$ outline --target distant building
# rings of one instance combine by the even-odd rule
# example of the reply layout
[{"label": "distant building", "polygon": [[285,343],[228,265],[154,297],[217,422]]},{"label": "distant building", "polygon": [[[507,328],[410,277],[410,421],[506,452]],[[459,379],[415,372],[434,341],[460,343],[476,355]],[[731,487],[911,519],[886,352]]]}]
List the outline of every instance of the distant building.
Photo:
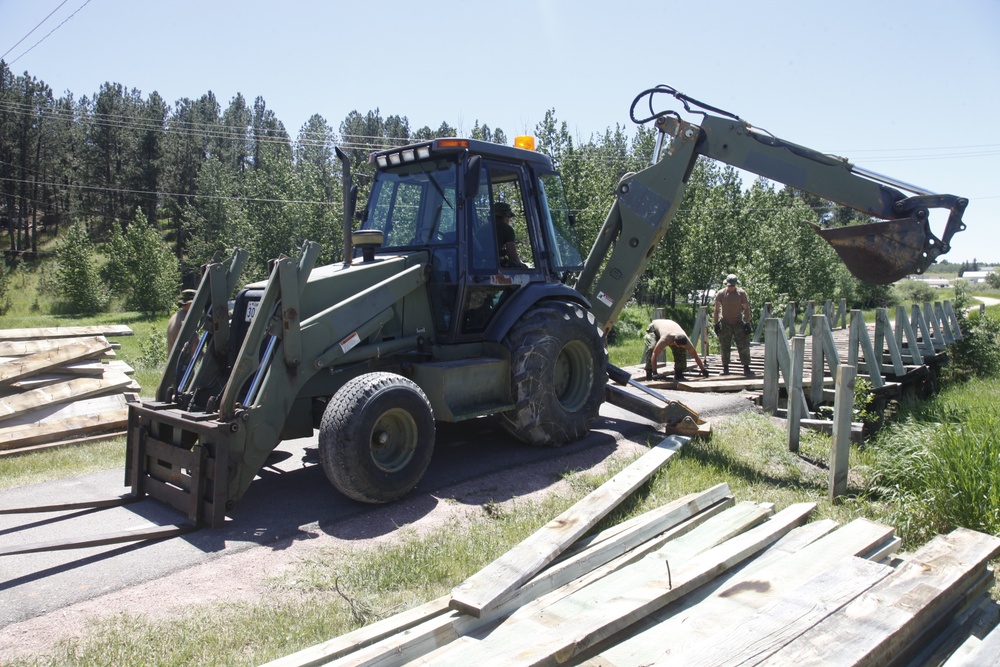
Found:
[{"label": "distant building", "polygon": [[908,280],[924,283],[932,287],[939,288],[944,288],[951,287],[951,281],[943,278],[935,278],[919,276],[908,276]]},{"label": "distant building", "polygon": [[975,271],[965,271],[961,278],[972,284],[976,284],[985,283],[987,275],[994,273],[996,269],[990,268],[985,270]]}]

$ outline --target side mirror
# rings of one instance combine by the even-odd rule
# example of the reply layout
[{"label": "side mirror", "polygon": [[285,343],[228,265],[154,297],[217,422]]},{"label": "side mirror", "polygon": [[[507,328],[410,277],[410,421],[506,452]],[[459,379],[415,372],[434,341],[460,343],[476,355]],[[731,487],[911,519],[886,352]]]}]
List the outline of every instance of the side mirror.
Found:
[{"label": "side mirror", "polygon": [[481,156],[474,155],[469,158],[465,178],[465,190],[464,194],[466,200],[472,199],[477,196],[479,189],[481,166]]}]

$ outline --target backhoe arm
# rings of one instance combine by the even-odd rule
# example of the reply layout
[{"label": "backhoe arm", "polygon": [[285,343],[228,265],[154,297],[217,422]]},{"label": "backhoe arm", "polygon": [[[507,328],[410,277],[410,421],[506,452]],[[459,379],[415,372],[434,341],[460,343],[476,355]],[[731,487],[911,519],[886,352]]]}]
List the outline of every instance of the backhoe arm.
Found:
[{"label": "backhoe arm", "polygon": [[[759,175],[859,211],[882,222],[815,230],[830,243],[853,274],[865,282],[889,284],[911,273],[922,273],[939,255],[949,251],[951,235],[966,228],[961,218],[969,200],[949,195],[940,195],[858,168],[846,160],[787,142],[755,128],[733,115],[697,102],[665,86],[642,93],[632,105],[633,119],[638,123],[654,120],[658,132],[652,165],[637,173],[625,175],[616,189],[616,198],[575,286],[590,300],[601,330],[608,333],[676,213],[697,157],[701,155]],[[689,112],[691,103],[722,115],[698,111],[704,116],[701,124],[688,123],[672,110],[639,121],[633,116],[637,101],[656,92],[668,93],[680,100]],[[941,239],[934,236],[929,225],[930,208],[948,208],[949,218]]]}]

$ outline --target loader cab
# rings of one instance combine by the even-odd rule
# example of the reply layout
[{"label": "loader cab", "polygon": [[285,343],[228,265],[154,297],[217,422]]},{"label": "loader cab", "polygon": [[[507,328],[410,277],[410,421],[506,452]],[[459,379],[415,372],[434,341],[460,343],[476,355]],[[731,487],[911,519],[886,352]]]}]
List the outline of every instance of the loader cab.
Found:
[{"label": "loader cab", "polygon": [[[566,272],[579,270],[583,259],[573,234],[561,184],[547,157],[536,152],[473,140],[441,139],[377,153],[372,158],[378,167],[361,229],[382,231],[385,240],[378,254],[426,251],[430,267],[428,294],[437,341],[450,342],[482,339],[515,294],[530,284],[559,280]],[[500,230],[497,211],[512,211],[506,231]],[[512,237],[516,250],[504,252]]]}]

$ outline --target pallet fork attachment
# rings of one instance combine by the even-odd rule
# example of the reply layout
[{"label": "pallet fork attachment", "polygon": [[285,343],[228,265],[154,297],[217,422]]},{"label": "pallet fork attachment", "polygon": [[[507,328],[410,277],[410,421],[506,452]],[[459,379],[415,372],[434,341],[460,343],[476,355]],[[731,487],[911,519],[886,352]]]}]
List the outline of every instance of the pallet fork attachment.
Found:
[{"label": "pallet fork attachment", "polygon": [[[153,541],[181,535],[195,530],[197,526],[190,524],[173,524],[164,526],[159,526],[121,531],[83,538],[68,538],[4,547],[0,547],[0,556],[67,550],[145,541]],[[117,498],[26,507],[0,509],[2,515],[98,510],[122,506],[137,501],[137,497],[129,495]]]}]

